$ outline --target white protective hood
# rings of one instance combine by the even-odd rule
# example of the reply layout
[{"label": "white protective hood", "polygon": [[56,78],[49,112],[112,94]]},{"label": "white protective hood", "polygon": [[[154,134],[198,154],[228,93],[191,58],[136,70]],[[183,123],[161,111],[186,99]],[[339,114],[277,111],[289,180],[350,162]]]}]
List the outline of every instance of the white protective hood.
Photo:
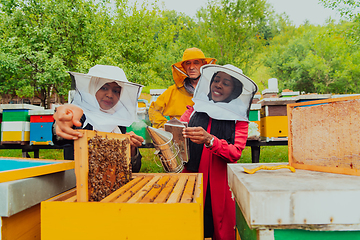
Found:
[{"label": "white protective hood", "polygon": [[[223,66],[219,65],[205,65],[201,67],[201,76],[195,90],[193,99],[194,105],[194,110],[198,112],[204,112],[208,114],[211,118],[219,120],[226,120],[249,121],[249,111],[253,97],[258,90],[257,85],[249,78],[242,73],[242,70],[232,65],[228,64]],[[236,98],[227,103],[225,102],[215,102],[209,99],[208,95],[210,91],[210,83],[213,75],[219,71],[224,72],[234,77],[243,84],[243,89],[241,94]]]},{"label": "white protective hood", "polygon": [[[76,84],[76,92],[72,104],[76,105],[83,109],[86,118],[85,127],[88,122],[93,126],[95,130],[107,132],[117,132],[117,126],[123,126],[127,127],[137,120],[137,101],[143,86],[139,84],[129,82],[124,72],[121,68],[115,66],[97,65],[89,69],[88,74],[69,72],[75,80]],[[105,111],[100,109],[99,103],[96,99],[95,94],[104,84],[109,82],[116,82],[121,88],[120,98],[117,104],[109,110]]]}]

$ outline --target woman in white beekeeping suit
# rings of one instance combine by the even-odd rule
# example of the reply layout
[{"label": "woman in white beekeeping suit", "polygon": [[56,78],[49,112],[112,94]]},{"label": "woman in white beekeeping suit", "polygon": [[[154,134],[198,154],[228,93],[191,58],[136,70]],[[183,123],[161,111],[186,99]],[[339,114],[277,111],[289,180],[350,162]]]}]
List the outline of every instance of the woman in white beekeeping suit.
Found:
[{"label": "woman in white beekeeping suit", "polygon": [[188,123],[188,127],[183,130],[184,137],[189,138],[189,159],[185,166],[184,172],[198,172],[203,174],[204,218],[204,237],[219,240],[235,239],[235,203],[230,191],[227,178],[227,163],[235,163],[240,159],[243,149],[245,148],[248,134],[249,111],[253,96],[257,91],[257,85],[250,79],[242,73],[242,70],[232,65],[206,65],[201,67],[201,76],[195,90],[193,100],[195,104],[186,111],[179,120]]},{"label": "woman in white beekeeping suit", "polygon": [[[137,99],[141,92],[142,86],[128,81],[123,70],[118,67],[103,65],[97,65],[89,69],[88,74],[69,72],[71,77],[75,80],[76,86],[76,92],[72,104],[65,105],[58,107],[54,115],[55,123],[54,125],[55,135],[53,139],[56,144],[62,144],[67,143],[68,147],[64,149],[64,159],[74,159],[73,140],[83,136],[75,129],[84,129],[126,134],[130,135],[131,152],[132,160],[132,168],[133,172],[139,172],[141,165],[141,156],[137,147],[141,146],[142,142],[144,141],[142,137],[137,135],[132,132],[126,133],[126,127],[129,127],[133,122],[137,120]],[[66,138],[68,141],[61,140]]]}]

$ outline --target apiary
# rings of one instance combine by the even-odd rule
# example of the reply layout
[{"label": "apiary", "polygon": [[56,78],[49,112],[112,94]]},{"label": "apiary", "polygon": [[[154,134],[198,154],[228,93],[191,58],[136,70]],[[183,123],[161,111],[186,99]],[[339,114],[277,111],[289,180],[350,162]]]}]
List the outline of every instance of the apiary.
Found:
[{"label": "apiary", "polygon": [[358,203],[360,198],[360,176],[355,176],[297,169],[292,173],[289,169],[267,170],[260,170],[253,174],[246,174],[242,168],[253,169],[261,165],[272,167],[288,163],[262,163],[260,164],[228,164],[228,182],[236,201],[236,221],[237,239],[246,240],[286,240],[303,239],[316,240],[343,239],[360,239],[360,207]]},{"label": "apiary", "polygon": [[202,183],[202,174],[195,173],[167,174],[140,174],[132,174],[132,180],[117,190],[98,202],[78,202],[76,188],[41,203],[41,236],[43,240],[70,239],[142,239],[172,240],[194,239],[203,240],[203,206]]},{"label": "apiary", "polygon": [[29,110],[43,110],[43,108],[38,106],[27,104],[1,104],[1,108],[3,109],[3,117],[1,127],[1,144],[19,144],[24,145],[29,144],[30,140],[30,119]]},{"label": "apiary", "polygon": [[0,239],[14,240],[23,239],[40,239],[40,203],[63,192],[75,187],[76,181],[74,171],[74,161],[48,160],[13,158],[0,157],[0,163]]},{"label": "apiary", "polygon": [[52,141],[52,127],[54,120],[53,115],[55,110],[51,109],[47,109],[45,110],[29,110],[30,120],[30,145],[54,145]]},{"label": "apiary", "polygon": [[288,105],[289,121],[289,161],[290,165],[296,168],[310,170],[345,174],[356,175],[360,175],[360,129],[359,125],[360,111],[360,96],[355,96],[351,97],[336,98],[291,104]]},{"label": "apiary", "polygon": [[284,98],[286,99],[278,98],[268,98],[262,99],[259,103],[261,104],[260,117],[260,133],[261,139],[268,141],[273,141],[279,139],[287,139],[288,135],[288,123],[287,110],[286,105],[290,103],[295,103],[295,99],[291,98]]}]

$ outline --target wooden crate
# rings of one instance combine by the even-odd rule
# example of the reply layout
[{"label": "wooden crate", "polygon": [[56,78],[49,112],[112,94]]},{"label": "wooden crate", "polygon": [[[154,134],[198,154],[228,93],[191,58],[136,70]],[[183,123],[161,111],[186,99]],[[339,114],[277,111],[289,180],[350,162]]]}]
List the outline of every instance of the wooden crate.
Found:
[{"label": "wooden crate", "polygon": [[355,175],[360,175],[360,129],[359,125],[360,113],[360,95],[353,97],[349,97],[321,100],[287,105],[289,120],[289,161],[290,165],[296,168],[319,171]]},{"label": "wooden crate", "polygon": [[156,174],[133,174],[134,179],[127,184],[99,202],[76,202],[76,189],[62,194],[41,203],[41,234],[42,240],[70,239],[97,239],[139,239],[176,240],[191,239],[203,240],[203,213],[202,174],[196,173],[165,174],[158,173]]},{"label": "wooden crate", "polygon": [[[77,186],[77,201],[82,202],[95,201],[93,195],[101,195],[101,198],[108,195],[114,191],[114,188],[118,189],[119,185],[130,181],[131,175],[130,144],[129,135],[95,131],[89,130],[78,130],[83,133],[83,137],[74,141],[75,170]],[[91,156],[89,156],[89,152],[93,152]],[[107,191],[101,194],[100,191]],[[100,146],[96,144],[104,144]],[[122,170],[122,172],[117,171]]]}]

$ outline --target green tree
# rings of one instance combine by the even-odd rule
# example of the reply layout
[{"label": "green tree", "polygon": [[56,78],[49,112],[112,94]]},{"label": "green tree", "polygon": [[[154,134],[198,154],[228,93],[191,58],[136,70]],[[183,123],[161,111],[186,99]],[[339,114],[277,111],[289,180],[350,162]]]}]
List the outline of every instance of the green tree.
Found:
[{"label": "green tree", "polygon": [[[105,26],[108,19],[104,13],[104,3],[96,4],[92,1],[78,0],[73,1],[67,0],[58,1],[44,0],[36,1],[14,0],[12,1],[2,1],[0,5],[1,18],[0,33],[2,41],[0,61],[5,64],[0,64],[0,70],[3,74],[0,77],[1,82],[9,84],[0,88],[1,93],[18,94],[29,97],[34,96],[41,99],[43,106],[48,108],[50,104],[48,100],[55,91],[63,100],[70,88],[70,79],[65,71],[77,69],[78,59],[87,59],[92,63],[103,51],[101,43],[102,35],[98,27]],[[29,85],[35,92],[29,91]]]},{"label": "green tree", "polygon": [[196,46],[203,50],[208,56],[217,58],[219,64],[232,64],[243,69],[246,73],[254,63],[254,56],[261,51],[265,43],[267,31],[259,29],[268,24],[267,14],[271,14],[265,0],[212,0],[208,2],[207,6],[198,11],[196,16],[196,20],[187,22],[183,31],[182,36],[187,43],[189,47]]},{"label": "green tree", "polygon": [[269,67],[273,76],[278,77],[280,89],[288,88],[292,90],[309,92],[310,93],[355,93],[360,92],[359,80],[360,66],[358,65],[359,49],[351,39],[347,38],[348,23],[339,24],[337,25],[333,23],[323,27],[308,25],[300,26],[295,33],[285,33],[275,38],[266,55],[265,61],[265,65]]}]

